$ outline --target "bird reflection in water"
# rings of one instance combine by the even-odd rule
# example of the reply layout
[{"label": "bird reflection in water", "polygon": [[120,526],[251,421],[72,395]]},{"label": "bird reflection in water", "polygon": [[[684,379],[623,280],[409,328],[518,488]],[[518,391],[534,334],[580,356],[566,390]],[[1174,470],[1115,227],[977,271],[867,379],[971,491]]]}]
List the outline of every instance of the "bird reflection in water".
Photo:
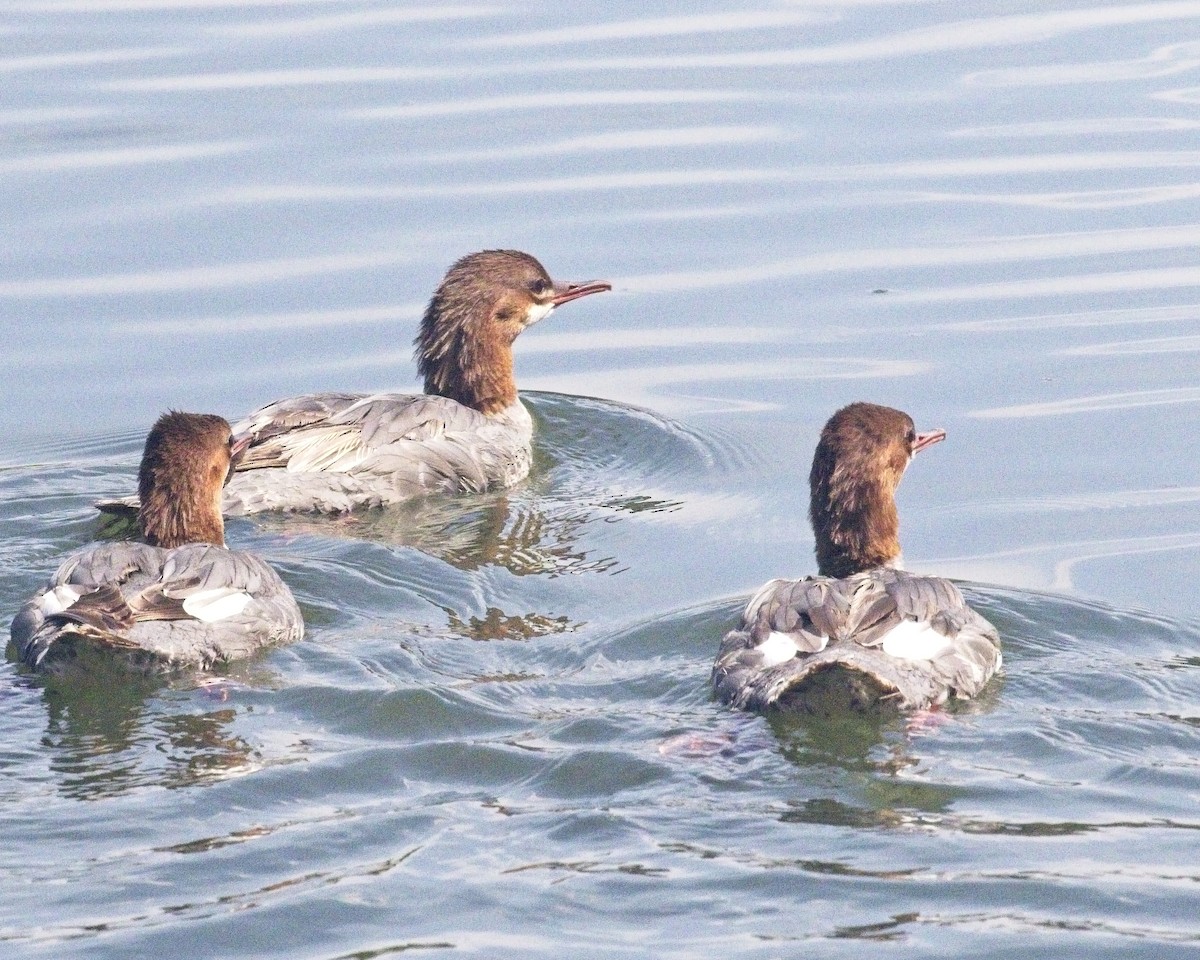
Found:
[{"label": "bird reflection in water", "polygon": [[518,495],[509,490],[464,497],[430,497],[378,509],[369,509],[335,516],[313,515],[259,515],[251,521],[262,529],[284,537],[307,535],[354,539],[413,548],[467,572],[496,565],[517,576],[556,576],[614,572],[622,567],[617,557],[597,555],[583,546],[589,531],[595,523],[610,523],[647,510],[667,512],[679,509],[682,504],[639,495],[608,497],[601,502],[580,503],[548,500],[532,491]]},{"label": "bird reflection in water", "polygon": [[27,679],[41,688],[47,711],[47,726],[42,740],[61,792],[69,798],[93,800],[116,796],[147,786],[180,787],[223,779],[262,767],[264,761],[258,750],[232,730],[239,710],[215,702],[195,678],[133,675],[101,661],[84,671]]},{"label": "bird reflection in water", "polygon": [[475,616],[461,617],[453,610],[444,608],[448,618],[448,630],[455,635],[468,639],[481,641],[502,640],[525,640],[573,631],[583,625],[562,616],[555,617],[537,613],[510,615],[495,607],[489,607],[482,617]]}]

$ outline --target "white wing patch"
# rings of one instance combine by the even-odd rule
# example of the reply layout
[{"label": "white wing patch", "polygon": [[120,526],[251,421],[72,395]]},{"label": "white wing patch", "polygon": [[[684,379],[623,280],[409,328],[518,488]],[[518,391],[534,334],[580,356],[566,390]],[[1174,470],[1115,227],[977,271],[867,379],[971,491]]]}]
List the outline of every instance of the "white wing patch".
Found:
[{"label": "white wing patch", "polygon": [[46,592],[40,597],[40,608],[43,615],[47,617],[60,613],[72,606],[85,591],[69,584],[61,584]]},{"label": "white wing patch", "polygon": [[[785,662],[796,656],[800,648],[790,634],[778,631],[772,631],[764,641],[760,644],[756,648],[763,658],[762,668],[769,668]],[[828,642],[828,637],[822,637],[820,646],[815,650],[808,650],[807,642],[804,653],[817,652],[824,649]]]},{"label": "white wing patch", "polygon": [[882,641],[882,651],[888,655],[899,659],[920,660],[931,660],[950,649],[952,645],[950,639],[937,631],[926,621],[916,621],[907,619],[902,621],[885,634]]},{"label": "white wing patch", "polygon": [[196,592],[184,599],[182,605],[185,612],[196,619],[210,624],[240,614],[252,598],[248,593],[233,588],[223,587]]}]

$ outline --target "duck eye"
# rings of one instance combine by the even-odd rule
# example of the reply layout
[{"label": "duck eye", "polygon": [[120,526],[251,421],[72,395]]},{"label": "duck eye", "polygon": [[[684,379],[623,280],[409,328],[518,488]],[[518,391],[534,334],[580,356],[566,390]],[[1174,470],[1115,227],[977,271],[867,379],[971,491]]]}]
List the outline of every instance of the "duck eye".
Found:
[{"label": "duck eye", "polygon": [[907,432],[906,439],[910,447],[916,443],[916,434],[914,429],[911,429]]},{"label": "duck eye", "polygon": [[550,286],[545,279],[539,277],[531,281],[528,286],[532,293],[539,296],[544,294],[549,290]]}]

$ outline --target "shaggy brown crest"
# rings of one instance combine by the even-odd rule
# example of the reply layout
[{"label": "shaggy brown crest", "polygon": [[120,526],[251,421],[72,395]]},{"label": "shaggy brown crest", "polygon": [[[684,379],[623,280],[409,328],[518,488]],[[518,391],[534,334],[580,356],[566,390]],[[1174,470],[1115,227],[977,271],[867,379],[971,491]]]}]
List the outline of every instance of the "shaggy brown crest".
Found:
[{"label": "shaggy brown crest", "polygon": [[138,518],[143,539],[149,544],[171,549],[191,542],[224,545],[224,530],[221,509],[221,492],[230,472],[234,454],[230,425],[225,419],[215,415],[185,413],[172,411],[159,417],[147,438],[139,471],[140,508]]},{"label": "shaggy brown crest", "polygon": [[611,289],[609,283],[594,281],[580,284],[555,283],[535,257],[516,250],[488,250],[461,257],[449,270],[428,304],[414,344],[419,373],[424,377],[426,393],[448,397],[488,415],[498,413],[518,400],[513,372],[512,343],[525,328],[558,305],[583,296]]},{"label": "shaggy brown crest", "polygon": [[900,557],[899,524],[894,493],[914,453],[945,438],[942,429],[918,435],[911,418],[900,410],[858,401],[840,410],[826,423],[817,446],[810,475],[810,518],[814,531],[819,572],[825,576],[841,578],[876,567],[893,565]]}]

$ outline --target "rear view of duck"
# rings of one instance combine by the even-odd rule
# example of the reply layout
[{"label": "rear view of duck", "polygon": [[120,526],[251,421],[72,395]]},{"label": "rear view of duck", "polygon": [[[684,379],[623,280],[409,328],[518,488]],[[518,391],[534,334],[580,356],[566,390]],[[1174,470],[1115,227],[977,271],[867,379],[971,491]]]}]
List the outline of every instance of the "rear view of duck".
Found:
[{"label": "rear view of duck", "polygon": [[813,711],[892,704],[901,708],[921,708],[976,695],[1001,666],[1000,640],[995,627],[968,606],[959,589],[947,579],[904,572],[894,494],[906,468],[917,453],[945,439],[944,430],[917,433],[910,417],[901,411],[868,403],[854,403],[838,411],[823,428],[810,473],[810,514],[815,536],[819,575],[801,580],[770,580],[750,599],[739,626],[724,638],[711,677],[719,698],[738,708],[761,711],[775,709]]},{"label": "rear view of duck", "polygon": [[58,672],[86,651],[102,651],[142,672],[160,672],[186,668],[205,668],[250,654],[266,645],[297,640],[303,635],[303,620],[291,592],[265,562],[252,554],[225,549],[221,505],[223,488],[242,449],[234,443],[229,424],[219,416],[172,412],[162,416],[149,433],[139,471],[139,525],[144,542],[114,542],[91,545],[66,558],[44,589],[25,603],[12,623],[11,638],[21,660],[31,668]]}]

